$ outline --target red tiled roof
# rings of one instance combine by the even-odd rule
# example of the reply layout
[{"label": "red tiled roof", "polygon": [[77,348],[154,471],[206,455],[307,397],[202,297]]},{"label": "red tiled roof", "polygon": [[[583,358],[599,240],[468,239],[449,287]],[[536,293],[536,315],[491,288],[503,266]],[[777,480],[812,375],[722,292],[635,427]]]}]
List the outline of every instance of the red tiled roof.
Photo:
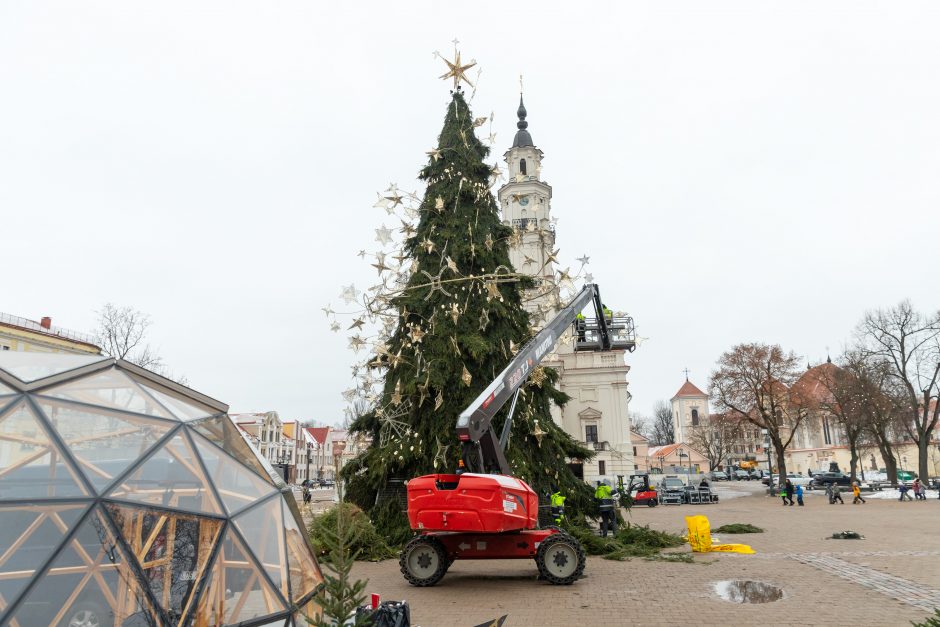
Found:
[{"label": "red tiled roof", "polygon": [[306,430],[319,444],[325,444],[327,436],[330,430],[330,427],[307,427]]},{"label": "red tiled roof", "polygon": [[685,382],[673,397],[673,398],[682,397],[693,397],[695,396],[704,397],[708,396],[688,380],[687,379]]}]

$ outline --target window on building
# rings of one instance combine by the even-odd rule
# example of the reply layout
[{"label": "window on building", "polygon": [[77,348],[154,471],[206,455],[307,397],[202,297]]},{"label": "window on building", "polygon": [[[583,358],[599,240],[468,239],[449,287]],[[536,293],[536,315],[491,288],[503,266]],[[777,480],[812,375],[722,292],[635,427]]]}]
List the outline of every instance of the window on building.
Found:
[{"label": "window on building", "polygon": [[698,426],[699,424],[699,418],[698,409],[696,408],[691,409],[691,414],[692,426]]},{"label": "window on building", "polygon": [[526,160],[521,158],[520,163],[520,173],[523,175],[527,175],[527,171]]},{"label": "window on building", "polygon": [[633,454],[635,458],[637,455],[637,448],[638,447],[634,446],[632,448],[633,450]]},{"label": "window on building", "polygon": [[598,463],[598,471],[599,475],[606,475],[606,465],[604,460],[599,460]]},{"label": "window on building", "polygon": [[598,430],[597,425],[585,425],[585,441],[590,443],[594,443],[598,442]]},{"label": "window on building", "polygon": [[832,443],[830,428],[829,422],[827,418],[823,418],[822,421],[824,440],[825,445],[831,445]]}]

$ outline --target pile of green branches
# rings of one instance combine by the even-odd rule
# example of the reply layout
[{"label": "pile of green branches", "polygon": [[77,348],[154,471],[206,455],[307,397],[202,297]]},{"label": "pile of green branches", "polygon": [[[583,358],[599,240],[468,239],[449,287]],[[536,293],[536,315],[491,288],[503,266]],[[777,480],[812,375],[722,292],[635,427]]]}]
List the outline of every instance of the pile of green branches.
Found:
[{"label": "pile of green branches", "polygon": [[342,523],[348,527],[343,530],[345,536],[349,538],[349,542],[344,548],[346,554],[356,560],[377,561],[391,558],[397,555],[394,549],[390,547],[385,538],[379,534],[367,515],[358,507],[349,503],[342,503],[315,517],[309,527],[309,536],[320,561],[329,562],[331,558],[331,552],[335,547],[331,546],[331,540],[337,536],[339,513],[342,507]]},{"label": "pile of green branches", "polygon": [[586,553],[590,555],[598,555],[608,559],[622,561],[635,557],[647,559],[660,559],[668,561],[691,561],[691,557],[684,554],[661,554],[663,549],[681,546],[686,543],[682,537],[666,532],[650,529],[648,525],[627,524],[619,528],[617,533],[604,538],[598,536],[590,529],[579,526],[566,527],[566,531],[579,540]]},{"label": "pile of green branches", "polygon": [[764,533],[763,529],[747,523],[732,523],[710,530],[714,533],[734,534],[753,533]]}]

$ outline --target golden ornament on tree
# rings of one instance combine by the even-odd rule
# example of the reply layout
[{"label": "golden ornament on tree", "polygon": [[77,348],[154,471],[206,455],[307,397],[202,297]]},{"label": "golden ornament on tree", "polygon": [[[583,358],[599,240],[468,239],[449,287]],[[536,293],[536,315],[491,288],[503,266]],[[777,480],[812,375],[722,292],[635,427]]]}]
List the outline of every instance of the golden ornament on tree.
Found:
[{"label": "golden ornament on tree", "polygon": [[465,366],[463,366],[463,371],[461,377],[462,382],[467,386],[471,385],[472,380],[472,376],[469,372]]},{"label": "golden ornament on tree", "polygon": [[542,430],[538,421],[536,421],[534,429],[532,430],[532,434],[536,439],[540,448],[542,440],[547,433]]},{"label": "golden ornament on tree", "polygon": [[448,65],[449,71],[440,77],[443,81],[453,77],[454,89],[458,89],[460,81],[466,82],[469,86],[473,87],[473,83],[467,78],[465,72],[476,65],[476,61],[472,59],[470,63],[465,65],[462,64],[461,55],[456,46],[458,42],[455,38],[454,42],[455,46],[455,57],[453,63],[438,53],[435,53]]}]

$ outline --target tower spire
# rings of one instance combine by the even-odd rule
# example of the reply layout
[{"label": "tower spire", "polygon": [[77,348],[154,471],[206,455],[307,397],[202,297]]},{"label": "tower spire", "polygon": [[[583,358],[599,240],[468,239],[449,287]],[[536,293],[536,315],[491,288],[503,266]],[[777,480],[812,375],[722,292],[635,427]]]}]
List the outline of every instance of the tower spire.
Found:
[{"label": "tower spire", "polygon": [[522,86],[522,77],[520,74],[520,100],[519,107],[517,111],[518,120],[517,125],[517,132],[514,139],[512,148],[534,146],[534,144],[530,134],[527,130],[528,124],[526,120],[527,114],[523,99]]}]

